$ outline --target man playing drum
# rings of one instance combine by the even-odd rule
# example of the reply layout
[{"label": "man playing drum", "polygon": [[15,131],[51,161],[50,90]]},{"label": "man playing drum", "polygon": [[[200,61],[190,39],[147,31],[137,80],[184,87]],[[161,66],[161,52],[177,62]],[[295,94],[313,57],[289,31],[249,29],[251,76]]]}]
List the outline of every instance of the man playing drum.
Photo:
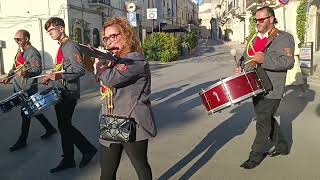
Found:
[{"label": "man playing drum", "polygon": [[[292,35],[288,33],[275,28],[276,19],[273,9],[267,6],[261,8],[256,11],[255,18],[256,25],[258,32],[248,43],[248,45],[243,55],[242,61],[240,61],[241,67],[236,69],[237,73],[243,69],[247,70],[256,69],[259,77],[259,67],[263,73],[260,73],[260,77],[267,92],[259,95],[253,98],[254,109],[256,113],[256,136],[250,151],[249,159],[240,166],[246,169],[252,169],[259,165],[267,155],[272,157],[280,155],[287,155],[289,152],[289,147],[274,116],[283,95],[287,70],[292,68],[294,64],[294,59],[293,55],[294,49],[294,39]],[[269,141],[269,137],[275,147],[274,150],[270,152],[264,152]]]},{"label": "man playing drum", "polygon": [[52,72],[43,78],[43,82],[47,84],[52,80],[52,85],[61,91],[61,101],[55,105],[55,109],[58,122],[58,126],[61,136],[63,154],[62,159],[58,166],[50,170],[51,173],[59,172],[66,169],[75,167],[74,152],[73,144],[79,149],[83,156],[79,166],[81,168],[88,164],[91,159],[93,158],[97,151],[97,149],[83,136],[81,132],[72,125],[72,116],[76,106],[77,101],[80,97],[80,77],[85,74],[85,69],[82,57],[80,54],[80,47],[65,34],[65,23],[61,18],[55,17],[51,17],[45,24],[45,28],[47,32],[53,40],[57,40],[60,46],[57,55],[55,69],[56,72],[64,70],[65,74]]},{"label": "man playing drum", "polygon": [[[9,72],[7,77],[1,83],[7,84],[13,78],[14,93],[22,90],[24,91],[30,96],[34,94],[38,91],[37,78],[29,81],[27,79],[38,75],[42,72],[41,56],[37,49],[32,46],[30,42],[30,33],[25,30],[18,30],[15,35],[14,41],[18,44],[19,48],[12,68]],[[21,129],[21,133],[17,141],[14,145],[9,148],[10,151],[14,151],[26,147],[27,143],[27,139],[29,131],[31,118],[27,117],[21,110],[22,124]],[[46,139],[56,132],[56,130],[51,124],[48,120],[43,114],[39,114],[34,117],[44,126],[46,130],[45,134],[41,136],[42,139]]]}]

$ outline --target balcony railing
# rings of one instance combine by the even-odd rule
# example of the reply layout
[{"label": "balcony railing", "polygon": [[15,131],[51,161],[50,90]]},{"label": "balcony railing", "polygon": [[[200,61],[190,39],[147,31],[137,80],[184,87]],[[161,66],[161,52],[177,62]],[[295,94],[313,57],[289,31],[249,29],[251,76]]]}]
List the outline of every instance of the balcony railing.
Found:
[{"label": "balcony railing", "polygon": [[276,2],[276,0],[246,0],[246,7],[247,9],[253,6],[258,5],[274,5]]},{"label": "balcony railing", "polygon": [[234,10],[234,2],[233,1],[229,3],[228,8],[228,12],[230,12],[233,8]]},{"label": "balcony railing", "polygon": [[109,5],[110,7],[110,0],[88,0],[88,3],[91,4],[100,4]]}]

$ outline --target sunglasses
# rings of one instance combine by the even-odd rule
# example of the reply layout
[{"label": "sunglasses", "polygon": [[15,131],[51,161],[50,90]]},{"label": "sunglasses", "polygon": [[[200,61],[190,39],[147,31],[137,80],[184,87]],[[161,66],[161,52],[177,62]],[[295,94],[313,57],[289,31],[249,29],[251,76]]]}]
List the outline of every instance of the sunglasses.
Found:
[{"label": "sunglasses", "polygon": [[257,19],[255,17],[253,21],[256,23],[259,22],[259,23],[263,23],[265,19],[267,19],[271,17],[272,16],[270,16],[266,17]]},{"label": "sunglasses", "polygon": [[19,42],[23,41],[24,38],[15,38],[13,39],[17,42]]}]

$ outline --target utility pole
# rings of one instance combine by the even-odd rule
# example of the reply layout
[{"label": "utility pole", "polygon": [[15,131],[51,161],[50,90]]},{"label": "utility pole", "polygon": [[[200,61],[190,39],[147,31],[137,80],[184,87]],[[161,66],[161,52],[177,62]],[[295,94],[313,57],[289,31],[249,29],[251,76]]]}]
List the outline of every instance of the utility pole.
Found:
[{"label": "utility pole", "polygon": [[[155,19],[152,19],[152,34],[154,31],[154,23]],[[152,6],[150,7],[154,8],[153,0],[151,0],[152,4]]]},{"label": "utility pole", "polygon": [[286,31],[286,15],[285,17],[286,11],[285,13],[286,9],[285,11],[285,5],[282,5],[283,9],[283,21],[284,25],[283,23],[284,31]]}]

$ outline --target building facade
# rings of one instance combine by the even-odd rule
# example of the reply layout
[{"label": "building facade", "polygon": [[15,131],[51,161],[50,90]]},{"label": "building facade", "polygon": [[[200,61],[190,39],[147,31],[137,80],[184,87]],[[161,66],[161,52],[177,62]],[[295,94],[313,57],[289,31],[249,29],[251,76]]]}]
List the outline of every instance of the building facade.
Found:
[{"label": "building facade", "polygon": [[124,3],[126,1],[120,0],[116,0],[112,1],[108,0],[84,0],[80,1],[76,0],[53,0],[41,1],[37,0],[21,1],[17,7],[16,2],[10,1],[0,0],[0,25],[0,33],[1,35],[0,40],[5,44],[5,48],[1,48],[2,52],[2,72],[7,73],[11,67],[18,47],[13,39],[15,32],[20,29],[25,29],[29,31],[31,35],[31,43],[40,51],[45,69],[52,69],[58,46],[57,42],[53,41],[46,33],[44,27],[44,23],[51,17],[55,16],[64,19],[66,26],[66,32],[68,36],[79,43],[88,44],[94,47],[97,47],[101,45],[101,39],[100,32],[104,22],[109,19],[116,16],[125,16]]},{"label": "building facade", "polygon": [[[16,1],[0,0],[0,74],[7,73],[11,67],[18,47],[13,39],[15,32],[20,29],[25,29],[29,31],[31,35],[31,44],[40,51],[42,58],[44,69],[52,69],[58,46],[57,42],[53,41],[46,33],[44,27],[44,23],[51,17],[55,16],[64,19],[66,26],[66,34],[75,41],[84,44],[89,44],[94,47],[101,47],[101,36],[100,32],[104,22],[114,17],[127,17],[126,5],[130,2],[135,3],[136,7],[137,21],[137,26],[135,29],[139,39],[143,39],[143,33],[150,33],[155,29],[161,30],[161,24],[173,24],[179,27],[186,27],[194,21],[198,23],[198,5],[191,0],[164,0],[160,1],[152,0],[40,0],[19,1],[19,7]],[[157,8],[157,13],[158,19],[154,21],[147,19],[147,8]]]}]

